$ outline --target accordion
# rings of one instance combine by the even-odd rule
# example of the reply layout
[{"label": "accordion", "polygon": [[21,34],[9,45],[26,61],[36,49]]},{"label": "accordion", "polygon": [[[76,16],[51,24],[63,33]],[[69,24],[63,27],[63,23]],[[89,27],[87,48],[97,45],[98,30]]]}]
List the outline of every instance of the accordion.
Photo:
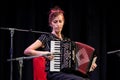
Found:
[{"label": "accordion", "polygon": [[50,71],[53,72],[58,72],[65,68],[69,68],[82,72],[83,74],[87,74],[87,73],[89,70],[92,62],[94,50],[96,50],[90,46],[79,42],[67,41],[51,41],[50,51],[53,53],[54,57],[54,59],[50,61]]}]

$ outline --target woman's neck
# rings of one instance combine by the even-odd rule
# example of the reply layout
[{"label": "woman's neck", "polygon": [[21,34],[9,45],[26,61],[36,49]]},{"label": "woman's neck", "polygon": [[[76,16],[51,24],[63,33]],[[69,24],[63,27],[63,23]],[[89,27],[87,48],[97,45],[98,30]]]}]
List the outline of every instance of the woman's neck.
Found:
[{"label": "woman's neck", "polygon": [[52,32],[52,34],[53,34],[57,37],[62,40],[62,35],[63,34],[59,33]]}]

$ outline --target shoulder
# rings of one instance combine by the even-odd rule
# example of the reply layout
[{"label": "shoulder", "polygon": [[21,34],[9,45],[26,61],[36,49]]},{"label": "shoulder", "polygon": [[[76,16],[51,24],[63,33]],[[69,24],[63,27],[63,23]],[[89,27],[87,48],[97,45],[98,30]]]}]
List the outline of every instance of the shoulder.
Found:
[{"label": "shoulder", "polygon": [[42,37],[46,37],[50,36],[50,33],[43,33],[41,34],[40,34],[39,38],[41,37],[44,38]]},{"label": "shoulder", "polygon": [[53,40],[55,37],[50,33],[43,33],[43,35],[42,33],[38,39],[43,41],[44,40]]},{"label": "shoulder", "polygon": [[39,38],[37,39],[42,41],[46,39],[47,37],[48,39],[48,33],[43,33],[39,35],[41,36],[37,37]]}]

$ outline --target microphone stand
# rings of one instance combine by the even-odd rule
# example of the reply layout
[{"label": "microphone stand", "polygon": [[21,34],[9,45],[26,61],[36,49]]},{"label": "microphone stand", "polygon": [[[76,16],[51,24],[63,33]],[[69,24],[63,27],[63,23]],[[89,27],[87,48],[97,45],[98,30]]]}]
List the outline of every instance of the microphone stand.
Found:
[{"label": "microphone stand", "polygon": [[[11,43],[10,50],[10,59],[12,59],[13,55],[13,41],[14,29],[12,28],[10,28],[10,32],[11,38],[10,37],[11,40],[10,45]],[[11,77],[10,75],[10,80],[12,80],[12,75],[13,77],[12,73],[13,75],[13,62],[11,60],[10,65],[11,66],[10,69],[11,67],[10,71],[11,69],[10,73]]]},{"label": "microphone stand", "polygon": [[[7,28],[1,27],[0,29],[6,30],[10,30],[10,41],[11,39],[10,44],[10,60],[11,58],[10,65],[10,80],[13,80],[13,61],[12,63],[13,59],[12,61],[13,55],[13,39],[15,29],[16,31],[29,32],[37,33],[41,33],[50,34],[47,32],[33,31],[32,29],[28,30],[19,29],[15,28]],[[19,61],[19,63],[22,63],[22,61]]]},{"label": "microphone stand", "polygon": [[110,51],[106,53],[108,54],[112,54],[118,52],[120,52],[120,50],[113,50],[115,51]]},{"label": "microphone stand", "polygon": [[[12,28],[0,28],[0,29],[9,30],[10,30],[10,59],[14,58],[13,57],[13,42],[14,30],[16,29]],[[10,61],[10,80],[13,80],[13,63],[14,62]]]},{"label": "microphone stand", "polygon": [[[22,80],[22,73],[23,61],[25,59],[33,59],[31,58],[41,57],[39,56],[32,56],[28,57],[24,57],[12,58],[11,60],[11,58],[6,61],[8,61],[12,62],[13,61],[19,61],[19,68],[20,66],[19,71],[19,80]],[[42,55],[41,54],[41,56],[42,56]],[[12,80],[12,77],[11,78]]]},{"label": "microphone stand", "polygon": [[[11,45],[10,48],[10,59],[14,58],[13,57],[13,40],[14,32],[14,28],[9,28],[10,32],[10,42],[11,40],[10,45]],[[11,60],[10,65],[10,80],[12,80],[13,74],[13,62]]]}]

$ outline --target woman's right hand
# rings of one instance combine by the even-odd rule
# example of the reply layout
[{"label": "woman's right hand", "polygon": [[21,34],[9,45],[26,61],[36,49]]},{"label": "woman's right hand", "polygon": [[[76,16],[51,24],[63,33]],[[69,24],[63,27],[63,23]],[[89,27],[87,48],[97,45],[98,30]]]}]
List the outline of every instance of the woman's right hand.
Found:
[{"label": "woman's right hand", "polygon": [[52,53],[50,53],[46,56],[44,57],[48,58],[46,59],[53,60],[54,56]]}]

